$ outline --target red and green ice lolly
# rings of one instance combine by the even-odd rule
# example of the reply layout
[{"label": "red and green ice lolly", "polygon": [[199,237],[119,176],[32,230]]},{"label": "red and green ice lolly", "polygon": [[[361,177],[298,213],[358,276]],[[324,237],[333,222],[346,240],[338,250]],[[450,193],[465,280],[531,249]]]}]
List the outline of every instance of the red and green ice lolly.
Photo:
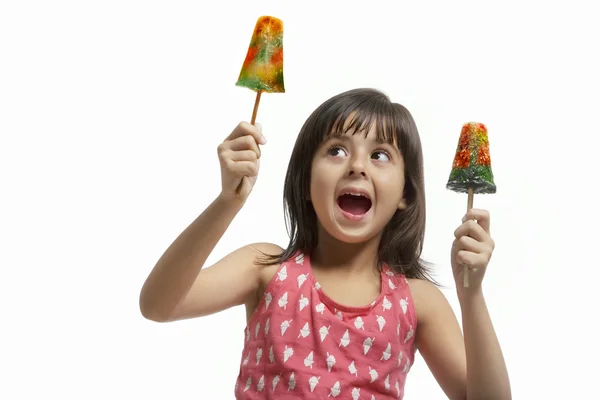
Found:
[{"label": "red and green ice lolly", "polygon": [[[468,122],[463,125],[461,132],[450,175],[446,187],[450,190],[461,193],[468,193],[468,200],[467,211],[473,207],[473,198],[475,193],[480,194],[491,194],[496,193],[496,187],[492,170],[487,127],[483,123],[475,122]],[[468,273],[469,269],[466,265],[463,270],[463,285],[468,288]]]},{"label": "red and green ice lolly", "polygon": [[249,88],[257,93],[251,121],[251,125],[255,123],[259,103],[262,92],[279,93],[285,93],[283,69],[283,23],[280,19],[270,16],[260,16],[257,21],[243,65],[236,85],[239,86]]}]

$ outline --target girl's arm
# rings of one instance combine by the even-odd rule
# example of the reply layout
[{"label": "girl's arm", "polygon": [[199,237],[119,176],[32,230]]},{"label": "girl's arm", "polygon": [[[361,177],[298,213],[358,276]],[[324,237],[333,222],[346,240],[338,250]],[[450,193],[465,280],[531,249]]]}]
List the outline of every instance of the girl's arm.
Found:
[{"label": "girl's arm", "polygon": [[[465,342],[467,366],[467,399],[511,399],[511,392],[508,374],[503,355],[484,298],[482,288],[482,282],[495,248],[495,243],[490,234],[490,215],[487,210],[479,209],[470,209],[462,219],[462,223],[454,232],[455,238],[451,252],[451,263],[461,310]],[[464,287],[462,283],[465,271],[464,265],[474,268],[469,274],[469,287]]]},{"label": "girl's arm", "polygon": [[169,247],[161,257],[143,285],[140,296],[140,309],[143,316],[148,319],[159,322],[165,322],[208,315],[236,305],[241,305],[252,299],[259,285],[259,268],[253,263],[260,251],[277,252],[279,248],[273,245],[263,244],[245,246],[228,255],[210,267],[203,269],[205,262],[241,207],[240,203],[234,202],[219,196],[212,203],[200,216],[189,225]]},{"label": "girl's arm", "polygon": [[459,297],[461,309],[465,342],[467,366],[467,399],[511,399],[511,391],[508,374],[501,348],[490,317],[482,291],[479,290]]},{"label": "girl's arm", "polygon": [[278,253],[280,249],[275,245],[260,244],[243,247],[225,257],[210,268],[202,269],[207,259],[245,202],[256,180],[260,155],[258,144],[265,144],[260,127],[241,122],[218,148],[219,159],[221,166],[222,192],[202,214],[186,228],[168,248],[152,270],[142,288],[139,301],[141,313],[148,319],[163,322],[208,315],[236,305],[252,304],[259,286],[260,278],[259,267],[254,263],[261,251],[268,253]]},{"label": "girl's arm", "polygon": [[410,283],[418,319],[416,334],[416,345],[432,373],[449,399],[456,400],[477,400],[481,399],[492,400],[511,400],[511,392],[508,375],[501,350],[482,293],[477,291],[468,297],[460,297],[464,334],[463,338],[458,321],[446,298],[438,288],[428,282],[420,280],[411,280]]},{"label": "girl's arm", "polygon": [[454,312],[443,293],[432,284],[423,280],[409,280],[418,321],[417,322],[415,344],[434,377],[448,398],[452,400],[462,400],[467,399],[467,362],[465,354],[465,345],[460,326]]}]

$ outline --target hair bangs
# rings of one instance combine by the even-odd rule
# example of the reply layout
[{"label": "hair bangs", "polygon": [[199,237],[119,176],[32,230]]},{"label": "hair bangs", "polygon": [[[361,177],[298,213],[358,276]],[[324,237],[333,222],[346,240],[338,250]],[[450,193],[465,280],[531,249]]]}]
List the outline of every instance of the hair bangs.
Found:
[{"label": "hair bangs", "polygon": [[343,109],[337,110],[337,114],[332,113],[330,121],[326,121],[326,129],[323,133],[322,141],[333,135],[347,135],[364,134],[365,138],[369,133],[374,128],[377,141],[399,145],[400,137],[397,112],[392,105],[375,98],[358,104],[346,104]]}]

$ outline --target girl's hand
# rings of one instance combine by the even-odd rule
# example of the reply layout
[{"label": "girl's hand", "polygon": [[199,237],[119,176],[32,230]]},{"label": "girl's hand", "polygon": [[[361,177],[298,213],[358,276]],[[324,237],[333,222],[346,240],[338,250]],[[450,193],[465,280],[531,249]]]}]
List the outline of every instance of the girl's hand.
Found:
[{"label": "girl's hand", "polygon": [[[459,294],[463,293],[480,291],[483,278],[495,247],[495,244],[490,235],[490,216],[488,211],[480,209],[470,209],[462,219],[463,223],[455,230],[454,234],[456,238],[453,243],[451,254],[451,263],[456,284],[457,290]],[[470,269],[468,278],[470,283],[468,288],[463,288],[463,265],[466,265]]]},{"label": "girl's hand", "polygon": [[262,134],[262,127],[258,124],[254,126],[246,122],[241,122],[231,133],[218,147],[218,155],[221,167],[222,188],[221,196],[229,200],[238,200],[244,203],[251,191],[256,181],[259,169],[259,161],[261,153],[258,144],[266,144],[266,140]]}]

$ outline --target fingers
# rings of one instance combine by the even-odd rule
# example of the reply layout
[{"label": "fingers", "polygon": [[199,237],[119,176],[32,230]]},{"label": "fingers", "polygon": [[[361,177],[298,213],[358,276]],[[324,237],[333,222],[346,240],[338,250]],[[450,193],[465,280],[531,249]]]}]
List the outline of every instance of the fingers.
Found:
[{"label": "fingers", "polygon": [[464,250],[459,250],[456,256],[456,260],[459,265],[467,266],[471,269],[484,268],[487,262],[485,258],[480,254],[475,253]]},{"label": "fingers", "polygon": [[248,161],[253,162],[257,161],[259,157],[256,152],[255,150],[242,150],[238,151],[232,151],[231,154],[230,159],[237,162],[242,161]]},{"label": "fingers", "polygon": [[252,177],[257,176],[258,172],[258,167],[257,163],[248,161],[244,161],[236,162],[230,160],[228,167],[229,171],[235,175],[239,177]]},{"label": "fingers", "polygon": [[466,214],[463,218],[463,222],[470,220],[475,220],[482,227],[485,232],[490,233],[490,213],[486,210],[473,208],[473,209],[468,210]]},{"label": "fingers", "polygon": [[457,265],[466,265],[472,268],[478,268],[485,267],[491,257],[491,250],[485,244],[478,242],[474,239],[467,236],[464,236],[455,240],[453,244]]},{"label": "fingers", "polygon": [[456,238],[453,243],[453,251],[455,254],[456,260],[459,265],[467,265],[474,268],[485,267],[489,261],[492,255],[495,246],[494,242],[488,234],[476,222],[469,220],[462,224],[455,232]]},{"label": "fingers", "polygon": [[[251,150],[256,153],[256,158],[260,158],[261,154],[259,144],[265,144],[266,140],[262,134],[262,128],[259,123],[255,126],[251,125],[246,122],[241,122],[224,141],[224,142],[219,145],[218,151],[221,156],[225,158],[229,158],[233,157],[238,158],[243,156],[239,155],[233,155],[231,151],[235,152],[242,151]],[[244,159],[249,157],[247,152],[246,155]]]},{"label": "fingers", "polygon": [[259,147],[255,139],[252,135],[245,135],[229,141],[224,142],[225,147],[226,147],[230,150],[235,151],[239,151],[250,150],[255,152],[258,158],[260,158],[261,152]]},{"label": "fingers", "polygon": [[456,239],[453,244],[457,251],[462,251],[462,250],[475,253],[484,253],[488,251],[489,246],[481,242],[480,242],[473,238],[468,236],[463,236]]},{"label": "fingers", "polygon": [[485,231],[483,227],[473,220],[467,220],[457,228],[454,233],[454,237],[459,238],[465,236],[469,236],[474,239],[480,242],[489,241],[489,234]]},{"label": "fingers", "polygon": [[234,140],[241,137],[249,135],[253,137],[257,143],[262,144],[266,144],[266,138],[262,134],[262,127],[260,124],[252,125],[247,122],[240,122],[227,138],[226,137],[225,142]]},{"label": "fingers", "polygon": [[218,155],[221,163],[226,163],[230,160],[237,161],[255,161],[259,159],[261,155],[261,152],[254,137],[250,135],[245,135],[229,141],[226,141],[220,144],[217,149]]},{"label": "fingers", "polygon": [[223,191],[229,194],[233,194],[246,198],[251,191],[259,171],[261,151],[258,144],[266,144],[260,124],[252,125],[246,122],[240,122],[231,133],[217,148],[218,155],[221,166],[221,174]]}]

